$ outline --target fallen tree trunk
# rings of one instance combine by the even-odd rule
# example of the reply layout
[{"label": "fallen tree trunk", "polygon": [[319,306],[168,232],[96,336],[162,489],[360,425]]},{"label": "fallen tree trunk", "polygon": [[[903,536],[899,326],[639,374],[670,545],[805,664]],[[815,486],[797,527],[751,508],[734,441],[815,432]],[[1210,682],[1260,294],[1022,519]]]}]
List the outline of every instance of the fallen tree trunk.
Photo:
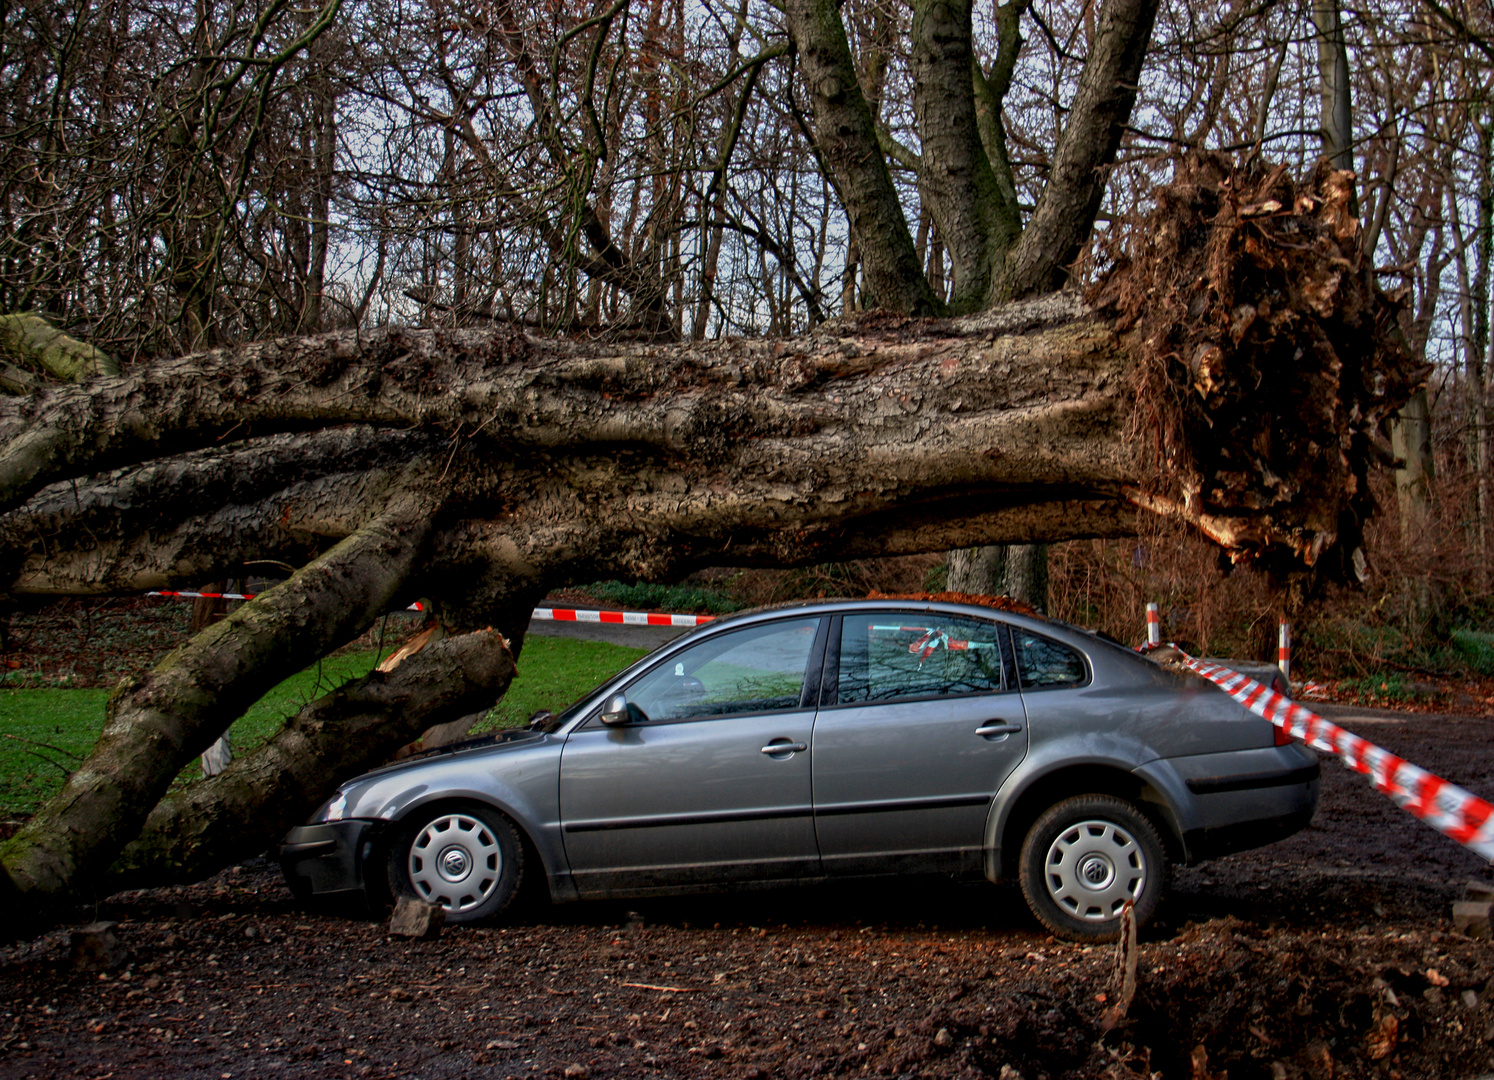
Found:
[{"label": "fallen tree trunk", "polygon": [[[245,563],[268,558],[312,566],[202,635],[139,686],[120,690],[101,747],[52,804],[0,851],[9,905],[30,912],[100,876],[138,831],[180,764],[210,742],[249,700],[231,701],[334,646],[398,600],[424,595],[449,630],[495,627],[519,649],[529,608],[550,586],[614,575],[667,581],[703,564],[792,565],[849,557],[1129,534],[1143,512],[1178,516],[1202,528],[1236,559],[1296,567],[1355,552],[1368,501],[1366,473],[1383,452],[1383,425],[1423,374],[1394,344],[1396,306],[1373,288],[1358,259],[1344,175],[1325,171],[1300,190],[1279,171],[1232,172],[1215,158],[1183,166],[1141,239],[1090,298],[1056,294],[957,320],[918,320],[872,313],[790,341],[726,341],[670,346],[531,339],[510,328],[458,332],[399,328],[261,343],[166,361],[117,377],[0,402],[0,585],[13,593],[130,592],[241,574]],[[318,573],[329,591],[320,599],[295,592]],[[325,791],[337,782],[337,763],[315,770]]]},{"label": "fallen tree trunk", "polygon": [[140,680],[125,680],[110,698],[106,723],[93,754],[67,780],[61,792],[0,848],[6,872],[4,900],[21,922],[78,882],[97,878],[136,834],[178,773],[214,741],[265,690],[365,629],[394,602],[422,546],[434,506],[428,497],[412,493],[291,578],[197,635]]},{"label": "fallen tree trunk", "polygon": [[244,851],[262,851],[275,845],[291,827],[301,824],[326,795],[326,775],[351,776],[387,761],[397,749],[429,727],[484,707],[503,694],[514,673],[513,657],[499,633],[487,630],[443,639],[403,661],[391,671],[374,671],[306,705],[265,745],[231,763],[221,774],[162,800],[149,815],[139,837],[124,849],[104,883],[105,890],[128,887],[134,882],[191,881],[212,874]]},{"label": "fallen tree trunk", "polygon": [[106,353],[55,328],[40,315],[24,313],[0,314],[0,370],[18,365],[0,376],[0,391],[21,394],[34,392],[39,384],[31,372],[39,372],[67,382],[76,382],[95,374],[119,375],[119,364]]}]

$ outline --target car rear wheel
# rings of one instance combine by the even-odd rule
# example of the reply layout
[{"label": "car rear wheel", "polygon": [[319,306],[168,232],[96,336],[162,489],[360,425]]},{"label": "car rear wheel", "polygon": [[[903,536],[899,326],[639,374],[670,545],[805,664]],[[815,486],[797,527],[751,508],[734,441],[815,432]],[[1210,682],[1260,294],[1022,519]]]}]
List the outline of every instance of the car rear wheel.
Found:
[{"label": "car rear wheel", "polygon": [[445,920],[453,924],[481,920],[504,909],[517,893],[523,870],[523,850],[512,824],[502,814],[485,807],[466,806],[417,815],[398,834],[389,854],[388,877],[394,897],[408,896],[446,908]]},{"label": "car rear wheel", "polygon": [[1167,886],[1171,865],[1157,830],[1133,804],[1113,796],[1079,795],[1056,804],[1039,817],[1027,834],[1021,851],[1019,877],[1022,890],[1032,912],[1052,933],[1067,940],[1093,942],[1114,940],[1119,936],[1124,905],[1130,901],[1138,927],[1152,916]]}]

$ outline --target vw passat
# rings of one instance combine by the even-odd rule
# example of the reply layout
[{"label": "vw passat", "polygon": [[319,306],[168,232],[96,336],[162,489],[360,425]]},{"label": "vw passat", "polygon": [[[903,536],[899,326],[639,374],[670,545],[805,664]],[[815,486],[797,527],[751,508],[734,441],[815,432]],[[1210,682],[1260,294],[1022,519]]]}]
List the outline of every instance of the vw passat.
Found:
[{"label": "vw passat", "polygon": [[884,600],[812,603],[755,612],[709,624],[652,653],[558,716],[372,772],[346,783],[281,848],[286,878],[298,895],[393,891],[443,905],[452,923],[491,917],[511,902],[524,874],[541,874],[554,900],[653,895],[910,872],[1017,880],[1035,917],[1054,933],[1075,940],[1110,940],[1129,901],[1139,923],[1154,913],[1174,863],[1190,864],[1285,837],[1308,824],[1318,798],[1318,759],[1201,678],[1172,670],[1115,643],[1061,623],[960,603]]}]

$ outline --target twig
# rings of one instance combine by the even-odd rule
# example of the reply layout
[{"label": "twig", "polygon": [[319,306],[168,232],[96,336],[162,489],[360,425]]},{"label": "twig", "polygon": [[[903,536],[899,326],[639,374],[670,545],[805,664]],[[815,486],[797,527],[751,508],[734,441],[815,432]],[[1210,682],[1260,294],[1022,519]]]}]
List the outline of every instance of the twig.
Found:
[{"label": "twig", "polygon": [[694,988],[685,988],[630,982],[624,982],[619,985],[632,988],[637,988],[674,993],[681,993],[696,992]]},{"label": "twig", "polygon": [[82,761],[82,755],[76,754],[63,748],[32,739],[8,733],[3,733],[4,738],[51,750],[76,761]]},{"label": "twig", "polygon": [[1121,912],[1121,932],[1117,943],[1116,972],[1120,987],[1118,998],[1102,1015],[1099,1025],[1102,1032],[1109,1032],[1119,1024],[1127,1012],[1136,992],[1139,952],[1137,944],[1137,930],[1132,901],[1126,901]]},{"label": "twig", "polygon": [[1366,675],[1373,666],[1385,666],[1408,672],[1435,678],[1444,678],[1457,676],[1457,672],[1444,669],[1434,669],[1401,663],[1384,657],[1375,656],[1370,658],[1365,658],[1353,650],[1338,648],[1319,648],[1320,652],[1347,656],[1356,662],[1364,665],[1363,669]]}]

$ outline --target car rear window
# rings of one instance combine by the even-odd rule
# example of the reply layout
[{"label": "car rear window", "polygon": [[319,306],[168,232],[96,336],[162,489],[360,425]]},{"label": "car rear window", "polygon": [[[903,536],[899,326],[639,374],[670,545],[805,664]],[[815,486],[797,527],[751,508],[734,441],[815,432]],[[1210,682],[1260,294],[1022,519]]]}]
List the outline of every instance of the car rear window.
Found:
[{"label": "car rear window", "polygon": [[1082,656],[1070,647],[1029,631],[1013,628],[1013,638],[1019,675],[1023,689],[1037,689],[1080,685],[1087,681],[1087,666]]},{"label": "car rear window", "polygon": [[842,704],[945,695],[1001,691],[1003,685],[1001,656],[996,623],[923,613],[892,612],[846,615],[842,621],[837,701]]}]

